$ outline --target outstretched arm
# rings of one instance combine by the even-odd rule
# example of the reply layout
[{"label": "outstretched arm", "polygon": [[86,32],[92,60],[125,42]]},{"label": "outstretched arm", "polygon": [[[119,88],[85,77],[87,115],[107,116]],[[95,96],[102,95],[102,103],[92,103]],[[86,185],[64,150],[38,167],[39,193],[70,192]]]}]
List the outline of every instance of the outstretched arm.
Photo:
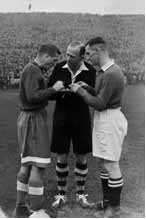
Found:
[{"label": "outstretched arm", "polygon": [[83,98],[85,102],[96,110],[104,110],[109,102],[111,97],[115,91],[116,83],[116,78],[111,76],[107,75],[104,79],[102,87],[100,91],[96,97],[92,95],[86,90],[78,84],[72,84],[71,87],[72,90]]},{"label": "outstretched arm", "polygon": [[86,83],[82,81],[80,81],[76,83],[78,84],[83,88],[89,92],[87,93],[89,93],[94,96],[95,96],[95,92],[96,94],[95,90],[96,89]]}]

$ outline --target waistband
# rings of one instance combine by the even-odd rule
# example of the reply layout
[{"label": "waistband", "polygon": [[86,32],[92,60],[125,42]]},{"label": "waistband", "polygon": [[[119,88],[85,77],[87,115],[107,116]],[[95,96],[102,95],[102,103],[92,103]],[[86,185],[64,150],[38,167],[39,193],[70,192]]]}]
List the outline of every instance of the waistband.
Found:
[{"label": "waistband", "polygon": [[101,112],[110,111],[121,110],[121,107],[116,107],[118,108],[108,108],[104,110],[98,111]]},{"label": "waistband", "polygon": [[21,113],[22,112],[29,112],[27,113],[32,112],[36,112],[44,110],[46,107],[47,106],[44,107],[43,105],[43,107],[31,109],[28,109],[20,108]]}]

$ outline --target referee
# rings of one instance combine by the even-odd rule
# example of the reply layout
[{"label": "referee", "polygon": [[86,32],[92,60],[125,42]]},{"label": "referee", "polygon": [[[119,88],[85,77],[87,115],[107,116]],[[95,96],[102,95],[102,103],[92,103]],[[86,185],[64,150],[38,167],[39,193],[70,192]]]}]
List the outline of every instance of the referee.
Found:
[{"label": "referee", "polygon": [[87,154],[92,152],[92,141],[91,120],[90,116],[89,107],[81,97],[70,90],[70,84],[75,82],[79,82],[88,91],[93,94],[94,92],[94,88],[96,71],[91,65],[84,62],[85,46],[80,42],[72,42],[68,47],[66,53],[66,61],[57,64],[51,76],[50,81],[50,85],[54,84],[58,79],[64,82],[65,89],[56,95],[54,95],[54,99],[56,99],[56,103],[53,120],[53,130],[51,147],[51,151],[57,154],[57,159],[56,170],[57,178],[58,192],[52,205],[56,208],[63,204],[67,202],[66,190],[67,184],[67,178],[69,170],[68,163],[68,157],[70,149],[71,142],[72,140],[73,151],[75,155],[76,161],[74,170],[76,182],[76,201],[83,207],[92,207],[94,203],[89,203],[87,199],[87,195],[85,193],[85,183],[88,171],[87,162]]}]

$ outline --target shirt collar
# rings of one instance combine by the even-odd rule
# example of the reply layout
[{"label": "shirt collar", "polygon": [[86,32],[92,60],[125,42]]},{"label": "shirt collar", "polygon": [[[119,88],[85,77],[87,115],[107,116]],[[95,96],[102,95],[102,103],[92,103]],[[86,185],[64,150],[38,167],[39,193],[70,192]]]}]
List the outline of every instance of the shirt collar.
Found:
[{"label": "shirt collar", "polygon": [[[80,72],[84,70],[89,70],[85,65],[83,61],[80,67],[77,71],[77,72],[80,71]],[[67,63],[61,68],[68,68],[69,71],[71,71]]]},{"label": "shirt collar", "polygon": [[104,71],[105,71],[109,68],[115,63],[113,59],[110,60],[110,61],[105,64],[100,68]]},{"label": "shirt collar", "polygon": [[36,61],[31,62],[38,67],[41,71],[42,73],[46,73],[47,71],[44,66],[40,66]]},{"label": "shirt collar", "polygon": [[72,72],[67,63],[61,68],[67,68],[71,74],[72,76],[72,82],[74,82],[76,78],[81,72],[85,70],[86,71],[90,70],[85,66],[84,62],[83,61],[80,67],[75,74]]}]

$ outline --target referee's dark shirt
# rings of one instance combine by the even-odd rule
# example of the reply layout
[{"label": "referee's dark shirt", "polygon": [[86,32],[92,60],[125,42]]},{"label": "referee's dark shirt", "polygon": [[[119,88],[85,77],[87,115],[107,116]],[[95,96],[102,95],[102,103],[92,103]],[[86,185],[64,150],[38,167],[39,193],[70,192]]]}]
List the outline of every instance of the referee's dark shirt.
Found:
[{"label": "referee's dark shirt", "polygon": [[[58,92],[53,98],[56,100],[56,104],[54,114],[54,120],[55,124],[60,125],[76,123],[82,123],[83,125],[87,123],[91,120],[90,117],[89,107],[80,96],[75,93],[71,91]],[[66,66],[66,61],[60,62],[62,63],[57,64],[51,75],[49,83],[49,86],[51,86],[58,80],[59,80],[63,81],[66,87],[68,87],[68,85],[72,83],[72,77],[71,73],[68,68],[64,68],[65,64]],[[88,84],[89,86],[94,87],[95,85],[96,70],[89,64],[84,62],[84,64],[86,68],[86,71],[85,69],[80,72],[75,79],[74,82],[82,81]]]}]

